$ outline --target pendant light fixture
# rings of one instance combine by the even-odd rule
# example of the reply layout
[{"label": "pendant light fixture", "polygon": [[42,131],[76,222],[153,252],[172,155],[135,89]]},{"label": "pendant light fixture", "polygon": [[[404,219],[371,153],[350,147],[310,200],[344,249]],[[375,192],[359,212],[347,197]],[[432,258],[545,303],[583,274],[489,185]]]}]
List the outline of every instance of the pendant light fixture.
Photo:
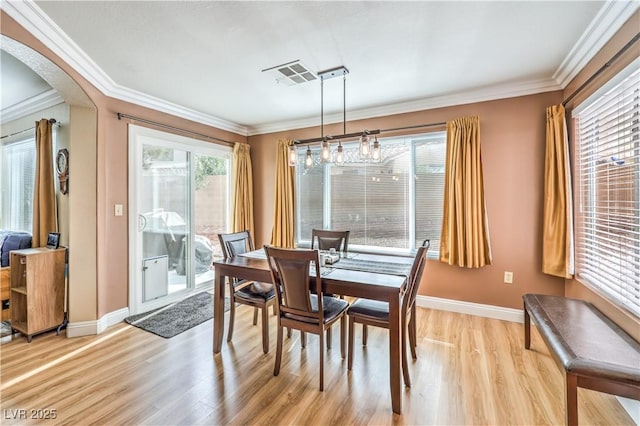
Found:
[{"label": "pendant light fixture", "polygon": [[[341,143],[343,139],[349,139],[358,138],[359,144],[359,158],[363,161],[379,161],[381,156],[380,145],[376,136],[372,149],[370,136],[380,134],[380,130],[364,130],[363,132],[346,134],[346,76],[349,72],[346,67],[341,66],[336,68],[316,73],[320,79],[321,87],[321,118],[320,126],[321,134],[319,138],[314,138],[303,140],[296,140],[289,149],[289,165],[295,166],[297,162],[297,153],[295,145],[307,145],[307,149],[304,163],[306,168],[312,167],[314,163],[313,156],[311,151],[309,145],[317,142],[321,142],[320,161],[324,163],[333,161],[338,165],[343,165],[345,161],[345,154],[344,149]],[[343,134],[335,136],[324,136],[324,80],[343,75]],[[331,140],[338,140],[338,145],[333,156],[331,152]]]},{"label": "pendant light fixture", "polygon": [[381,157],[380,146],[376,135],[375,138],[371,152],[371,157],[372,161],[376,162],[380,161]]}]

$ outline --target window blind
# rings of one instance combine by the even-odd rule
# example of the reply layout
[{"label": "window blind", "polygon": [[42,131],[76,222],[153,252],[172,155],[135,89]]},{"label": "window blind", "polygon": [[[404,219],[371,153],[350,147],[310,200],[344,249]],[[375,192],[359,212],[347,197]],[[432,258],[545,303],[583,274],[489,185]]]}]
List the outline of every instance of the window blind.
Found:
[{"label": "window blind", "polygon": [[443,131],[430,134],[381,139],[381,161],[377,162],[359,160],[358,143],[343,143],[344,164],[322,163],[319,159],[319,147],[311,147],[314,159],[312,167],[304,167],[306,149],[299,149],[296,171],[297,205],[297,243],[310,243],[311,228],[342,230],[350,230],[349,247],[377,248],[400,252],[412,250],[421,245],[424,239],[431,239],[431,250],[438,251],[442,220],[446,135]]},{"label": "window blind", "polygon": [[2,162],[1,188],[2,192],[2,220],[0,228],[32,232],[33,210],[33,200],[35,173],[35,161],[36,155],[34,138],[2,146],[1,152]]},{"label": "window blind", "polygon": [[595,287],[613,301],[636,315],[640,317],[640,70],[637,66],[625,71],[605,86],[605,90],[579,107],[574,115],[577,123],[577,181],[579,201],[576,225],[576,271],[578,278]]}]

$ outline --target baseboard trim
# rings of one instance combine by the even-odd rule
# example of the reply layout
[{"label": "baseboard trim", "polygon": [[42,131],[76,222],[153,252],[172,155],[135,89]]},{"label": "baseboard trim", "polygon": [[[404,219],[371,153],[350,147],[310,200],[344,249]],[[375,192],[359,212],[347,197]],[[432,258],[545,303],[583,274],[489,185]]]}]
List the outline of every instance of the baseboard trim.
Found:
[{"label": "baseboard trim", "polygon": [[109,327],[124,321],[125,318],[129,316],[129,308],[125,307],[113,312],[108,313],[101,318],[98,323],[98,334],[105,330]]},{"label": "baseboard trim", "polygon": [[68,338],[79,337],[98,334],[98,320],[92,321],[72,322],[68,323],[66,329],[66,335]]},{"label": "baseboard trim", "polygon": [[618,401],[629,415],[632,419],[636,425],[640,425],[640,401],[630,399],[618,396],[615,396]]},{"label": "baseboard trim", "polygon": [[94,321],[88,321],[69,323],[67,326],[67,330],[66,334],[68,338],[75,337],[79,337],[91,335],[96,335],[101,333],[109,327],[123,321],[129,314],[129,309],[127,307],[106,314],[99,319]]},{"label": "baseboard trim", "polygon": [[490,305],[481,304],[427,296],[418,295],[416,299],[416,305],[420,307],[428,308],[477,316],[520,323],[523,323],[523,311],[519,309],[508,308]]}]

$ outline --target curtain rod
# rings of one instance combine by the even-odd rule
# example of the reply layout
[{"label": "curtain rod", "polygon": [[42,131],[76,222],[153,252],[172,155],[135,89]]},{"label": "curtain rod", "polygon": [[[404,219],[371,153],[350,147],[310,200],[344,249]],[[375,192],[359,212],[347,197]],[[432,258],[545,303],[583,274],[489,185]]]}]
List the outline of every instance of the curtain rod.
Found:
[{"label": "curtain rod", "polygon": [[[30,131],[35,130],[35,126],[25,129],[6,135],[0,137],[0,139],[2,139],[14,136],[23,133]],[[55,118],[51,118],[47,120],[52,124],[56,124],[56,122],[59,127],[61,123],[57,123],[57,121]]]},{"label": "curtain rod", "polygon": [[186,134],[198,136],[204,138],[213,140],[227,144],[231,146],[235,146],[235,142],[230,141],[215,137],[196,132],[189,130],[184,129],[161,123],[156,122],[138,117],[118,112],[117,115],[119,120],[124,118],[148,124],[159,127],[176,131]]},{"label": "curtain rod", "polygon": [[415,125],[411,126],[407,126],[395,128],[372,130],[365,130],[361,132],[357,132],[353,133],[338,135],[313,138],[300,140],[294,140],[293,145],[305,145],[311,143],[320,142],[325,139],[330,140],[347,139],[351,138],[358,137],[364,134],[373,135],[377,135],[386,132],[405,130],[420,128],[442,126],[446,125],[446,122],[439,122],[435,123],[431,123]]},{"label": "curtain rod", "polygon": [[570,95],[562,102],[563,107],[568,103],[579,93],[583,90],[596,78],[609,67],[623,54],[634,44],[640,39],[640,33],[636,33],[636,35],[624,46],[607,62],[601,67],[590,77]]}]

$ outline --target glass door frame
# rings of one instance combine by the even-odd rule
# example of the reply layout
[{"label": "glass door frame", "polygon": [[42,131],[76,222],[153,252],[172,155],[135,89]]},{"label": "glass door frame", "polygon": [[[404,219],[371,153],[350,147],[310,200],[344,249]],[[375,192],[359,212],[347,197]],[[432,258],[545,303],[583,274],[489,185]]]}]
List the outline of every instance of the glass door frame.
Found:
[{"label": "glass door frame", "polygon": [[[129,124],[128,129],[129,159],[129,215],[128,219],[129,237],[129,314],[135,314],[148,311],[181,300],[186,296],[206,289],[206,286],[197,286],[195,274],[195,179],[193,160],[194,154],[205,155],[221,158],[228,159],[227,180],[227,189],[229,197],[231,196],[231,182],[233,149],[229,147],[218,145],[187,137],[145,127]],[[189,181],[188,206],[190,217],[184,218],[188,228],[188,237],[185,247],[187,252],[186,261],[186,288],[147,302],[143,301],[143,253],[142,234],[139,230],[140,191],[142,178],[142,157],[143,145],[148,144],[147,138],[153,138],[153,145],[180,150],[187,152]],[[225,223],[229,224],[230,212],[227,208]]]}]

